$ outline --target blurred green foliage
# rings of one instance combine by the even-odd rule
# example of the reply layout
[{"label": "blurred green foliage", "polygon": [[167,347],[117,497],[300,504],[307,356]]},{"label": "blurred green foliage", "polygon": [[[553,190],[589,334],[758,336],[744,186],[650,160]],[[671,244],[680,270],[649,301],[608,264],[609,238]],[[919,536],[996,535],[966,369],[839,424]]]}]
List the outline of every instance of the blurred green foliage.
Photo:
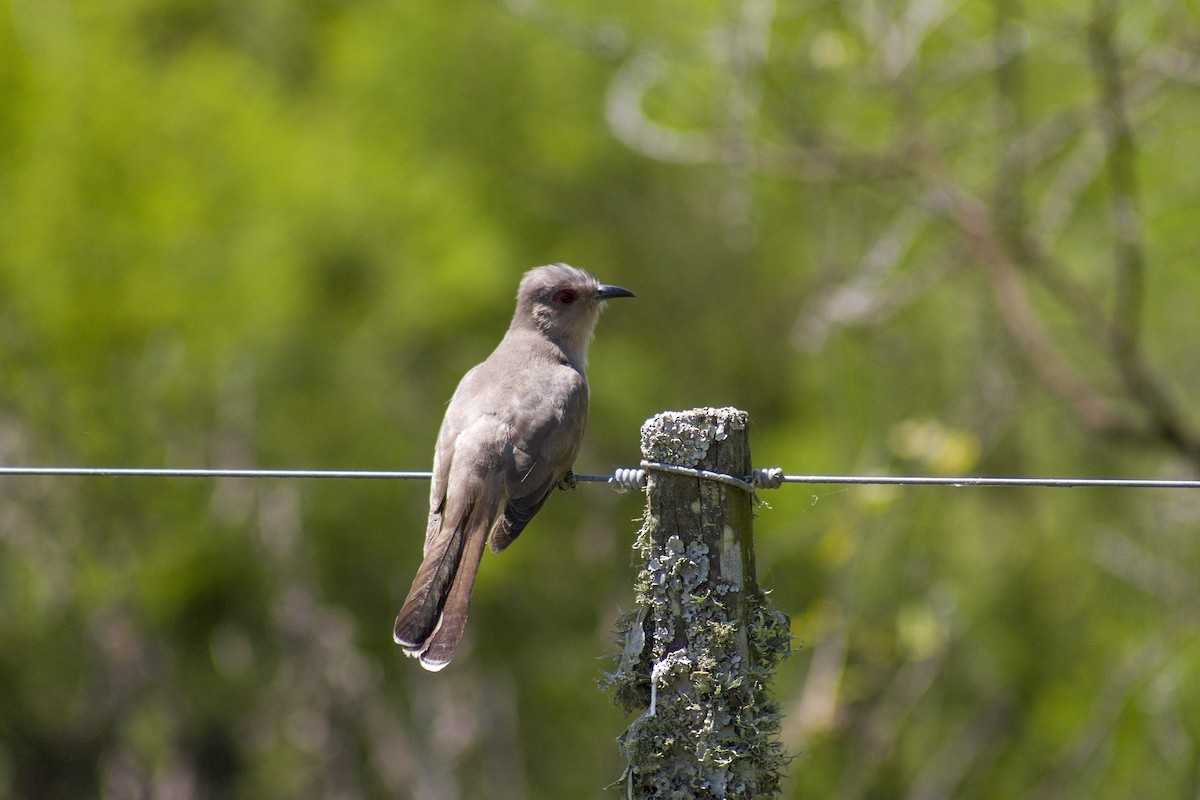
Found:
[{"label": "blurred green foliage", "polygon": [[[639,294],[604,318],[592,355],[593,419],[578,469],[598,473],[636,460],[638,425],[657,410],[734,404],[752,413],[756,463],[800,471],[1189,476],[1197,466],[1199,184],[1191,167],[1200,127],[1197,3],[839,2],[345,2],[341,0],[0,0],[0,462],[10,464],[426,469],[442,409],[459,377],[500,339],[522,270],[566,260]],[[419,557],[427,488],[421,483],[5,478],[0,492],[0,798],[595,797],[622,771],[614,739],[627,723],[595,687],[615,619],[632,601],[630,553],[640,498],[587,487],[552,501],[517,547],[484,563],[464,651],[448,671],[430,676],[402,657],[387,633]],[[790,487],[771,494],[758,519],[759,576],[806,646],[780,670],[785,746],[795,754],[784,794],[797,797],[1191,797],[1200,781],[1200,503],[1190,491]],[[1114,57],[1120,85],[1105,85],[1105,56]]]}]

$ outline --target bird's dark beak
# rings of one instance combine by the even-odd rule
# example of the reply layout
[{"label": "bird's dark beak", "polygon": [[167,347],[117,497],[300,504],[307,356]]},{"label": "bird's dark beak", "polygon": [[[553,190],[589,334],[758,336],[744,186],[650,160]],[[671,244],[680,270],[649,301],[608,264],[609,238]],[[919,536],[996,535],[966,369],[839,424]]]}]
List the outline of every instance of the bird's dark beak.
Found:
[{"label": "bird's dark beak", "polygon": [[622,297],[635,297],[634,293],[622,287],[610,285],[600,285],[594,296],[596,300],[604,300]]}]

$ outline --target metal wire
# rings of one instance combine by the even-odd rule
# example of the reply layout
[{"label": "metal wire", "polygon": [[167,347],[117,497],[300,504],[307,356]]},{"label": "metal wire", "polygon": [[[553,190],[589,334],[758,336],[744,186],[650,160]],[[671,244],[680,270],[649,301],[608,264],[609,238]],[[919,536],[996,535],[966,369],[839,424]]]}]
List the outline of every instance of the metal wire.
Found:
[{"label": "metal wire", "polygon": [[257,478],[312,479],[394,479],[427,480],[431,478],[431,472],[351,470],[305,470],[174,468],[100,468],[78,467],[10,467],[0,467],[0,476],[134,477],[180,478]]},{"label": "metal wire", "polygon": [[896,485],[925,485],[963,487],[1001,487],[1006,486],[1063,488],[1084,487],[1136,488],[1200,488],[1200,480],[1113,479],[1103,478],[1010,477],[985,477],[963,476],[954,477],[932,476],[846,476],[824,475],[783,475],[783,483],[825,484]]},{"label": "metal wire", "polygon": [[[743,478],[684,467],[647,462],[641,468],[620,468],[613,475],[597,474],[576,474],[577,482],[607,483],[617,488],[631,488],[644,483],[645,467],[706,479],[719,479],[742,487],[775,488],[780,484],[926,485],[960,487],[1036,487],[1179,488],[1200,489],[1200,480],[1045,477],[913,476],[864,476],[784,474],[777,468],[756,469],[751,477]],[[432,474],[427,471],[346,470],[136,468],[0,466],[0,476],[193,478],[319,479],[408,480],[429,480]]]}]

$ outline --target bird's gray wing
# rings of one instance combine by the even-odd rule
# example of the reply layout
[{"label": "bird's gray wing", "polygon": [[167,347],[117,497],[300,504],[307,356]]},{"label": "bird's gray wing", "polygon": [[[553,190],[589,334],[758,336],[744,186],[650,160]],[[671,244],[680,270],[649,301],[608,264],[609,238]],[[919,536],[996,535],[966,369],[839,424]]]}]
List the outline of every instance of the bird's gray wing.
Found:
[{"label": "bird's gray wing", "polygon": [[449,482],[449,477],[454,458],[455,445],[459,436],[477,415],[473,401],[482,363],[469,370],[460,381],[448,405],[437,437],[431,475],[429,515],[423,553],[428,555],[431,544],[441,530]]},{"label": "bird's gray wing", "polygon": [[[490,449],[496,451],[504,437],[504,424],[491,417],[476,413],[474,385],[480,372],[478,366],[465,375],[449,404],[440,429],[434,455],[430,494],[430,508],[421,564],[394,627],[394,638],[413,656],[423,652],[436,628],[440,627],[444,609],[466,553],[469,566],[475,538],[480,549],[499,510],[499,491],[488,492],[487,441],[494,440],[498,443]],[[469,583],[465,590],[469,599]]]},{"label": "bird's gray wing", "polygon": [[582,441],[588,409],[588,388],[582,373],[567,365],[554,373],[554,379],[544,382],[538,394],[531,393],[524,399],[522,411],[514,419],[511,452],[505,471],[507,500],[502,517],[498,519],[489,536],[489,545],[494,552],[500,552],[512,542],[542,507],[560,481],[572,467]]},{"label": "bird's gray wing", "polygon": [[509,438],[509,422],[501,416],[478,411],[488,405],[488,397],[472,391],[472,382],[465,378],[446,412],[436,451],[430,514],[423,560],[394,625],[394,638],[409,655],[419,656],[426,669],[436,670],[448,663],[461,637],[478,566],[487,537],[504,499],[501,455]]}]

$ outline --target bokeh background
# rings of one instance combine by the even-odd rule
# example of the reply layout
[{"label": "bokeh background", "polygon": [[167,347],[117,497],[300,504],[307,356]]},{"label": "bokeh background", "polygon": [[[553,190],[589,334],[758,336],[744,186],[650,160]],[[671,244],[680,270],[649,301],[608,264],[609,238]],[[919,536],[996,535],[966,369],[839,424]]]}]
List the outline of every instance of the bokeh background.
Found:
[{"label": "bokeh background", "polygon": [[[595,473],[636,463],[640,422],[660,410],[731,404],[750,411],[755,462],[796,472],[1194,477],[1200,464],[1200,268],[1200,6],[1192,0],[1025,2],[1018,0],[521,0],[449,3],[385,0],[0,0],[0,463],[22,465],[427,469],[443,407],[459,377],[503,335],[520,273],[536,264],[566,260],[639,294],[608,309],[592,352],[592,422],[577,469]],[[556,497],[513,549],[485,559],[464,649],[446,672],[426,675],[390,642],[390,625],[418,561],[428,486],[418,482],[31,478],[0,479],[0,798],[601,798],[623,768],[615,740],[628,721],[597,688],[616,617],[633,603],[631,549],[641,497],[590,485]],[[809,487],[773,491],[757,517],[758,573],[802,645],[777,677],[790,763],[784,795],[799,798],[1194,798],[1200,778],[1200,493],[1178,490]]]}]

